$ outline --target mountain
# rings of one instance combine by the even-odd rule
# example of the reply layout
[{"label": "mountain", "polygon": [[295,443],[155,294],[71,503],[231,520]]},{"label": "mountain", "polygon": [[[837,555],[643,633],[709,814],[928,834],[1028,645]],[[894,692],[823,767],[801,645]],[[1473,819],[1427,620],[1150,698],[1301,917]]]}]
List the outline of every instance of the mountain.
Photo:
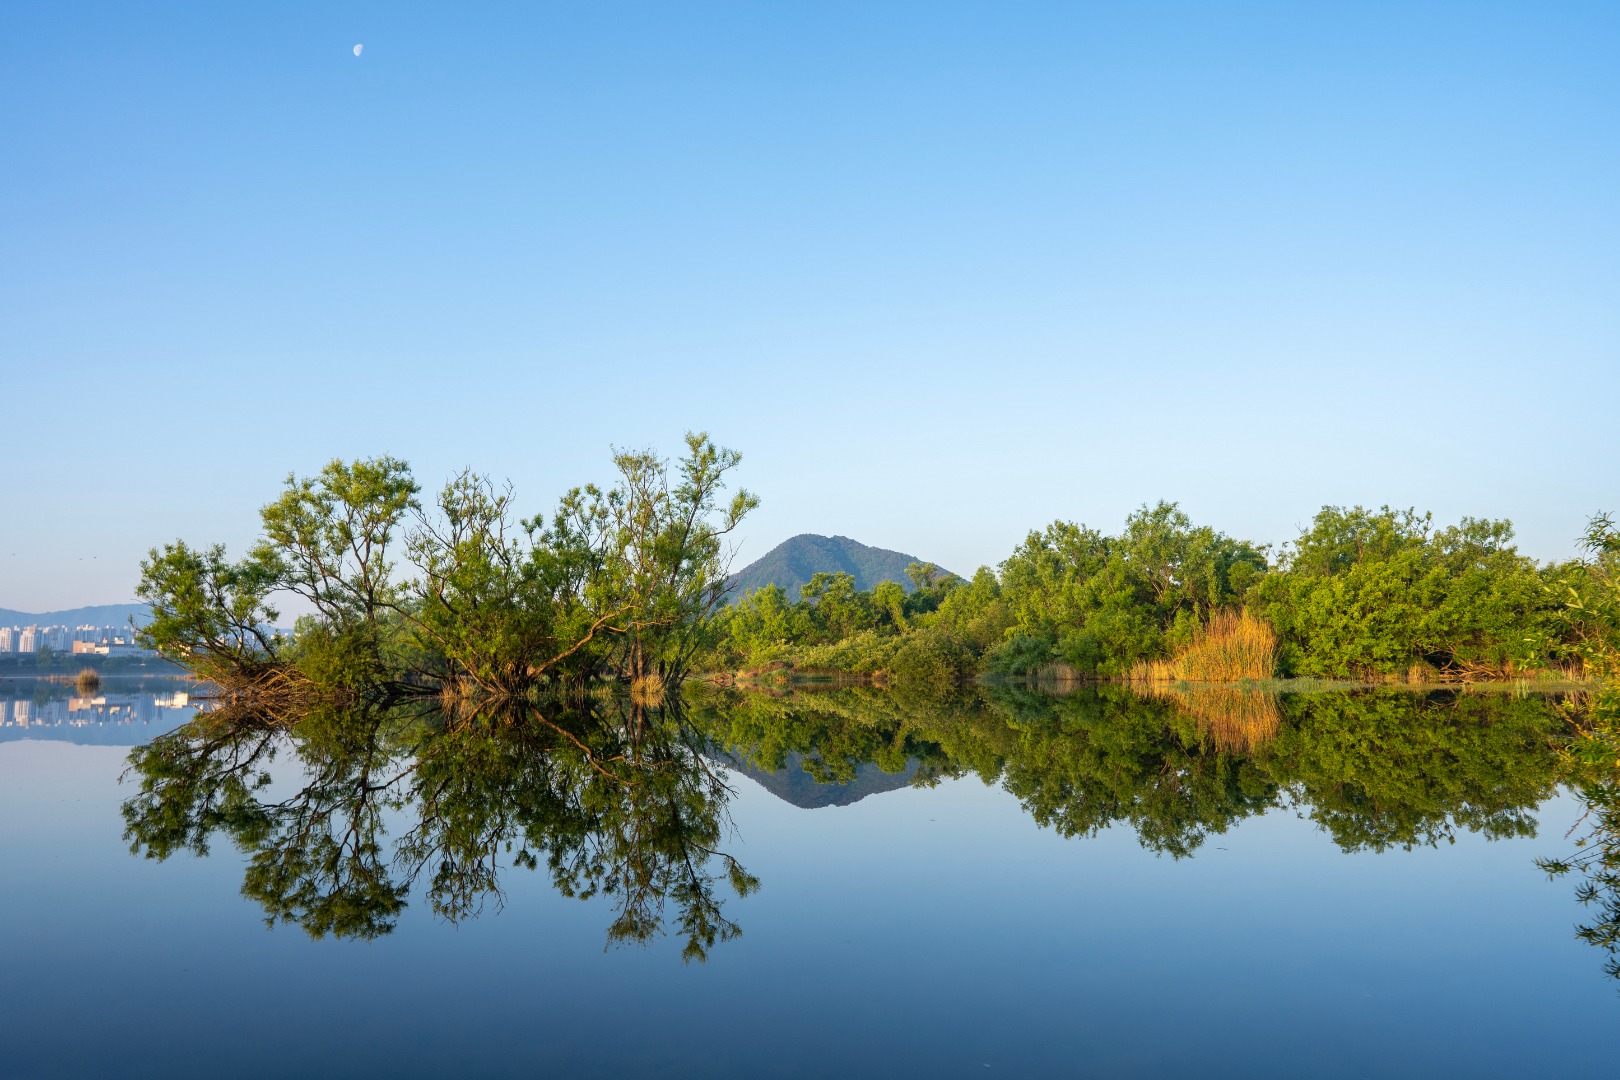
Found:
[{"label": "mountain", "polygon": [[84,625],[107,626],[125,626],[133,616],[138,624],[144,624],[150,617],[148,605],[135,603],[99,605],[39,613],[30,613],[0,608],[0,626],[75,626]]},{"label": "mountain", "polygon": [[909,592],[914,588],[904,571],[910,563],[925,561],[904,553],[865,545],[846,537],[801,534],[784,542],[731,577],[728,592],[731,597],[739,598],[753,590],[771,584],[779,585],[793,601],[797,599],[800,588],[817,572],[846,572],[854,577],[857,590],[869,590],[881,581],[896,581]]}]

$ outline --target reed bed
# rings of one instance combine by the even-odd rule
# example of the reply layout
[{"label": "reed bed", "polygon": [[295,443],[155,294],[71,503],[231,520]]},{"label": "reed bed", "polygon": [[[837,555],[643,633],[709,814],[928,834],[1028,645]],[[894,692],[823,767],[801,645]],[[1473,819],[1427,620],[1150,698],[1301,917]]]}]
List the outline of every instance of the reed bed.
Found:
[{"label": "reed bed", "polygon": [[1276,669],[1277,639],[1271,625],[1245,611],[1216,611],[1200,630],[1192,643],[1169,661],[1144,661],[1135,665],[1129,677],[1132,682],[1155,684],[1181,681],[1207,683],[1227,683],[1270,680]]},{"label": "reed bed", "polygon": [[81,694],[91,694],[100,688],[102,684],[101,674],[96,669],[87,666],[81,669],[76,676],[74,684]]},{"label": "reed bed", "polygon": [[1039,666],[1031,674],[1035,681],[1045,683],[1069,684],[1088,681],[1088,677],[1077,669],[1067,663],[1060,661],[1052,661]]}]

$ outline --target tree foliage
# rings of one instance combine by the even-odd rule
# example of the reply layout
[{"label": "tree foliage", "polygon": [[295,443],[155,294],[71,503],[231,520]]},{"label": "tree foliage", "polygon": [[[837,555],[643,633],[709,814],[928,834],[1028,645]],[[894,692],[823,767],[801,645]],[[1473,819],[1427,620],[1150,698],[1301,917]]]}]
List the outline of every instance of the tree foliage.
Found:
[{"label": "tree foliage", "polygon": [[[406,463],[387,457],[351,462],[334,461],[312,478],[289,477],[280,497],[261,510],[263,537],[241,563],[231,563],[220,546],[198,551],[180,541],[153,552],[143,564],[139,594],[155,611],[144,640],[161,653],[225,685],[262,686],[267,673],[302,688],[392,692],[411,688],[519,695],[544,682],[582,682],[598,677],[679,681],[711,632],[712,614],[723,594],[729,561],[725,540],[758,501],[746,491],[722,495],[741,457],[695,432],[674,468],[651,451],[616,453],[617,482],[605,490],[588,485],[566,493],[550,523],[517,515],[512,491],[468,470],[451,479],[427,508]],[[295,596],[314,613],[300,619],[291,643],[272,632],[277,594]]]},{"label": "tree foliage", "polygon": [[949,681],[984,672],[1021,675],[1050,672],[1114,679],[1194,649],[1212,625],[1245,609],[1278,636],[1278,674],[1346,678],[1507,678],[1578,662],[1579,621],[1560,596],[1591,570],[1570,564],[1539,565],[1515,550],[1510,522],[1468,518],[1444,529],[1412,510],[1325,507],[1293,543],[1277,552],[1194,523],[1175,504],[1161,503],[1133,512],[1119,536],[1063,520],[1031,533],[997,569],[981,568],[970,581],[944,577],[919,563],[910,596],[887,584],[862,592],[848,575],[817,574],[794,604],[779,588],[756,589],[722,614],[720,646],[705,659],[713,666],[740,670],[787,663],[798,668],[913,675]]},{"label": "tree foliage", "polygon": [[1280,631],[1285,671],[1330,677],[1404,673],[1415,664],[1462,673],[1499,676],[1542,666],[1559,658],[1545,649],[1546,632],[1564,617],[1545,587],[1547,573],[1514,549],[1509,522],[1466,518],[1457,525],[1437,530],[1429,515],[1406,511],[1324,508],[1284,557],[1282,569],[1255,586],[1250,601]]}]

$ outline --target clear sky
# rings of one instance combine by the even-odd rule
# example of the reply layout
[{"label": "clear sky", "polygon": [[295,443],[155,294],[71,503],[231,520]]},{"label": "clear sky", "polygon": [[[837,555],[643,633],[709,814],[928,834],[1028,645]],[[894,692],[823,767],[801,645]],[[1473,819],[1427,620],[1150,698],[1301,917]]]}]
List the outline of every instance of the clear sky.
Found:
[{"label": "clear sky", "polygon": [[0,12],[0,606],[33,610],[128,599],[145,548],[176,536],[243,546],[282,477],[342,455],[404,456],[430,488],[463,464],[513,479],[526,510],[547,509],[565,486],[604,477],[611,444],[676,449],[683,429],[702,428],[746,454],[742,480],[765,499],[744,536],[743,560],[798,532],[840,533],[966,571],[1001,559],[1028,530],[1061,516],[1112,530],[1141,502],[1178,499],[1194,519],[1256,541],[1286,541],[1323,503],[1393,504],[1513,520],[1530,555],[1567,558],[1588,514],[1620,502],[1620,6],[1613,3],[921,4],[85,4],[10,2]]}]

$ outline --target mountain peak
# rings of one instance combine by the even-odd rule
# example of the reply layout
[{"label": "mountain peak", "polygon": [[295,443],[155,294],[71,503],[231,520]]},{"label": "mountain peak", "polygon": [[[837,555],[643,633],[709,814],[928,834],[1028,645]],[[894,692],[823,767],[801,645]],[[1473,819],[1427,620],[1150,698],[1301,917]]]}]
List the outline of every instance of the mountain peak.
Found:
[{"label": "mountain peak", "polygon": [[735,599],[770,584],[779,585],[788,595],[790,600],[797,600],[800,589],[815,573],[850,573],[858,589],[869,590],[882,581],[894,581],[910,592],[914,586],[904,571],[910,563],[927,561],[902,552],[868,546],[846,536],[805,533],[790,538],[732,576],[729,587],[730,596]]}]

